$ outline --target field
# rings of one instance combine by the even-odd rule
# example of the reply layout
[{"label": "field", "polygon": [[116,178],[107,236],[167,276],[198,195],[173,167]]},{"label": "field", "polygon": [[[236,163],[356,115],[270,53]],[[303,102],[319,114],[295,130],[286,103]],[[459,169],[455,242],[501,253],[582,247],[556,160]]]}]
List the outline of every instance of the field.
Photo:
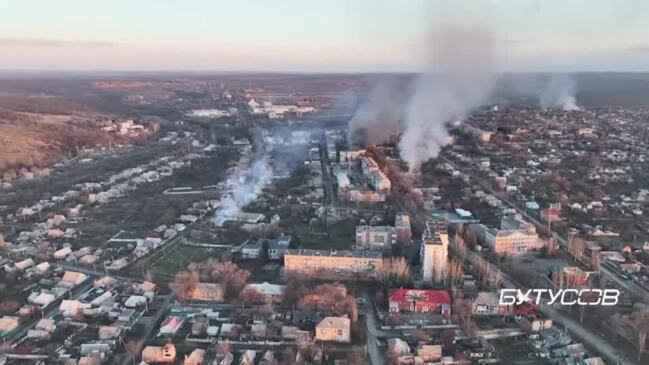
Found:
[{"label": "field", "polygon": [[350,249],[355,240],[355,220],[344,220],[330,225],[326,231],[312,230],[308,227],[304,226],[300,226],[292,227],[292,231],[299,237],[299,248],[314,249]]},{"label": "field", "polygon": [[149,265],[150,268],[154,273],[166,275],[172,275],[184,268],[191,262],[198,262],[207,260],[209,258],[218,258],[228,249],[224,248],[212,248],[192,246],[184,244],[177,244],[176,246],[170,249],[160,256],[151,261]]}]

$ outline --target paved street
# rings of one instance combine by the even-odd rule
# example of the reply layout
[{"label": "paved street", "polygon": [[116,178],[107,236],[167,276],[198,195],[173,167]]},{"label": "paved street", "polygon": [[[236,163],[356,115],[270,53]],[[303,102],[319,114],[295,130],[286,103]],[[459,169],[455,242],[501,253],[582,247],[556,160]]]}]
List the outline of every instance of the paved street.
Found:
[{"label": "paved street", "polygon": [[373,302],[367,293],[365,296],[366,306],[366,323],[367,329],[366,333],[367,341],[367,349],[370,356],[371,363],[374,365],[386,365],[385,356],[378,347],[378,338],[380,331],[377,321],[376,313],[374,307]]}]

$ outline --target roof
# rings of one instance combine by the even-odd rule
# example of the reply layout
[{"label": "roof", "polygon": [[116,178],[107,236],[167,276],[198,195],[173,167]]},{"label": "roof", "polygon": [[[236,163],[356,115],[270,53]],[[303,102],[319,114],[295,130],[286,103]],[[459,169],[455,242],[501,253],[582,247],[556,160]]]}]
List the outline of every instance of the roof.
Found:
[{"label": "roof", "polygon": [[13,330],[18,326],[19,322],[19,318],[14,316],[3,316],[0,320],[0,335],[5,334],[12,331]]},{"label": "roof", "polygon": [[145,304],[147,301],[146,297],[138,295],[132,295],[124,302],[124,306],[130,308],[136,307],[141,304]]},{"label": "roof", "polygon": [[243,245],[242,249],[249,249],[260,250],[264,241],[264,239],[259,239],[261,240],[252,241],[248,241]]},{"label": "roof", "polygon": [[360,225],[356,226],[356,233],[362,233],[366,232],[381,233],[385,232],[387,233],[391,233],[395,231],[395,228],[391,226],[375,226],[363,225]]},{"label": "roof", "polygon": [[261,294],[266,295],[282,295],[284,290],[284,285],[272,284],[265,282],[260,284],[256,283],[251,283],[246,285],[243,289],[253,289]]},{"label": "roof", "polygon": [[402,288],[400,289],[394,289],[390,291],[389,297],[389,301],[402,302],[416,300],[432,304],[451,304],[451,300],[448,291],[442,290],[429,290],[407,289]]},{"label": "roof", "polygon": [[70,271],[66,271],[61,280],[62,281],[68,282],[75,283],[85,280],[86,276],[86,275],[80,272]]},{"label": "roof", "polygon": [[326,317],[319,323],[318,323],[317,327],[342,328],[340,327],[349,328],[350,326],[350,319],[345,317]]},{"label": "roof", "polygon": [[348,187],[351,183],[347,173],[343,172],[340,172],[336,174],[337,183],[339,187]]},{"label": "roof", "polygon": [[211,300],[218,301],[223,300],[224,291],[220,284],[213,283],[198,283],[194,288],[191,294],[192,299],[197,300]]},{"label": "roof", "polygon": [[490,292],[479,292],[477,296],[474,300],[473,302],[476,304],[487,305],[497,305],[498,303],[498,299],[496,295],[496,293]]},{"label": "roof", "polygon": [[164,322],[161,327],[167,329],[176,329],[183,324],[183,319],[177,316],[169,316]]},{"label": "roof", "polygon": [[347,250],[325,250],[303,249],[288,249],[284,255],[314,256],[330,256],[341,257],[378,258],[382,258],[382,253],[377,251],[357,250],[353,251]]},{"label": "roof", "polygon": [[560,213],[558,209],[554,208],[546,208],[542,210],[541,209],[541,214],[545,215],[554,216],[558,216]]}]

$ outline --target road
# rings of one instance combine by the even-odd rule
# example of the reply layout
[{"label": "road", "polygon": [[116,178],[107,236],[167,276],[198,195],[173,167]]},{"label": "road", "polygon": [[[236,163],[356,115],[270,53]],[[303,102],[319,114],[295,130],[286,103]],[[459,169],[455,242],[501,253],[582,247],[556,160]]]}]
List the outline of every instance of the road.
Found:
[{"label": "road", "polygon": [[366,293],[364,299],[365,297],[366,316],[365,314],[366,324],[367,350],[370,356],[371,364],[374,365],[385,365],[386,363],[384,354],[381,353],[379,349],[377,339],[380,335],[380,330],[376,322],[376,313],[374,308],[373,301]]},{"label": "road", "polygon": [[323,141],[320,146],[320,159],[322,172],[322,176],[324,187],[326,190],[326,197],[329,201],[329,206],[335,207],[335,203],[336,199],[333,187],[333,180],[335,177],[330,174],[329,167],[330,165],[328,160],[328,156],[326,152],[326,143],[327,142]]},{"label": "road", "polygon": [[[631,281],[621,279],[612,271],[601,266],[600,269],[600,273],[604,274],[609,280],[613,282],[619,287],[627,291],[630,295],[641,298],[645,303],[649,303],[649,292],[645,289]],[[453,166],[457,170],[462,172],[471,178],[476,183],[493,195],[498,196],[498,192],[489,185],[483,178],[465,170],[448,158],[440,155],[439,158]],[[535,217],[526,212],[511,201],[505,198],[500,198],[505,204],[514,209],[529,221],[538,226],[545,226],[546,224],[540,221]],[[563,247],[567,247],[567,240],[558,233],[558,232],[551,231],[556,234],[557,240]]]},{"label": "road", "polygon": [[[151,317],[146,319],[144,333],[146,334],[139,340],[139,348],[142,348],[143,345],[150,342],[154,335],[159,323],[162,321],[162,316],[166,314],[170,308],[170,304],[173,299],[173,295],[165,295],[163,298],[163,302],[158,310],[155,315]],[[142,321],[142,319],[139,320]]]},{"label": "road", "polygon": [[605,274],[608,279],[614,283],[616,287],[624,289],[629,294],[634,297],[640,298],[644,303],[649,303],[649,292],[648,292],[637,284],[630,280],[626,280],[621,278],[614,272],[601,264],[600,269],[600,273]]},{"label": "road", "polygon": [[[539,310],[549,317],[555,322],[565,327],[589,348],[593,349],[613,363],[621,365],[639,365],[632,360],[622,359],[623,354],[618,353],[617,349],[606,341],[590,331],[577,322],[563,315],[551,306],[545,305],[540,305]],[[527,290],[528,288],[521,284],[499,269],[494,267],[494,269],[500,272],[502,279],[502,284],[507,288],[514,289]],[[478,254],[472,251],[467,251],[466,257],[470,263],[475,264]]]},{"label": "road", "polygon": [[582,341],[590,346],[609,359],[610,363],[614,363],[620,365],[639,365],[636,361],[622,358],[624,355],[620,353],[604,339],[593,333],[574,320],[565,316],[552,307],[544,304],[540,306],[540,310],[551,318],[555,322],[561,323],[565,327],[573,334]]}]

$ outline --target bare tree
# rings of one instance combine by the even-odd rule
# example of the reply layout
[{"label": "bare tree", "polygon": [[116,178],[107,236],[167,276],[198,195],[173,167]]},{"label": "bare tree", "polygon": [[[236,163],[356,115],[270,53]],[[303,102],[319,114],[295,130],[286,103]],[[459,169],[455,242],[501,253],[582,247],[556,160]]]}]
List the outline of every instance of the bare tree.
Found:
[{"label": "bare tree", "polygon": [[568,251],[569,251],[576,261],[580,259],[584,252],[586,247],[584,238],[579,237],[574,237],[569,243],[568,247]]},{"label": "bare tree", "polygon": [[630,315],[630,323],[635,331],[636,335],[637,344],[638,350],[638,355],[637,360],[640,361],[642,356],[646,349],[647,338],[649,331],[649,310],[639,312],[635,312]]},{"label": "bare tree", "polygon": [[191,299],[192,294],[196,286],[199,282],[199,278],[197,272],[190,270],[182,270],[174,276],[174,280],[170,283],[170,287],[172,291],[179,299],[183,300],[187,300]]},{"label": "bare tree", "polygon": [[355,297],[348,295],[346,287],[340,283],[334,283],[330,284],[322,284],[317,286],[310,292],[304,295],[298,302],[298,307],[328,313],[332,315],[348,315],[353,323],[357,320],[358,312],[357,303]]},{"label": "bare tree", "polygon": [[263,301],[265,299],[263,295],[257,290],[253,288],[249,288],[245,289],[240,293],[239,298],[244,305],[249,304],[259,303]]},{"label": "bare tree", "polygon": [[451,285],[459,284],[464,274],[463,271],[461,264],[456,260],[451,260],[447,267],[446,274],[447,274],[447,278],[449,281]]},{"label": "bare tree", "polygon": [[411,276],[410,269],[405,257],[400,256],[398,257],[390,257],[384,258],[381,270],[379,274],[382,280],[387,283],[389,282],[393,285],[398,285],[406,283],[411,280]]},{"label": "bare tree", "polygon": [[135,361],[136,357],[140,355],[141,349],[142,346],[140,342],[135,340],[130,340],[124,344],[125,351],[131,356],[131,358],[133,365],[135,364]]},{"label": "bare tree", "polygon": [[225,340],[226,341],[220,341],[216,344],[215,349],[216,353],[219,354],[224,355],[231,352],[231,346],[229,341]]}]

